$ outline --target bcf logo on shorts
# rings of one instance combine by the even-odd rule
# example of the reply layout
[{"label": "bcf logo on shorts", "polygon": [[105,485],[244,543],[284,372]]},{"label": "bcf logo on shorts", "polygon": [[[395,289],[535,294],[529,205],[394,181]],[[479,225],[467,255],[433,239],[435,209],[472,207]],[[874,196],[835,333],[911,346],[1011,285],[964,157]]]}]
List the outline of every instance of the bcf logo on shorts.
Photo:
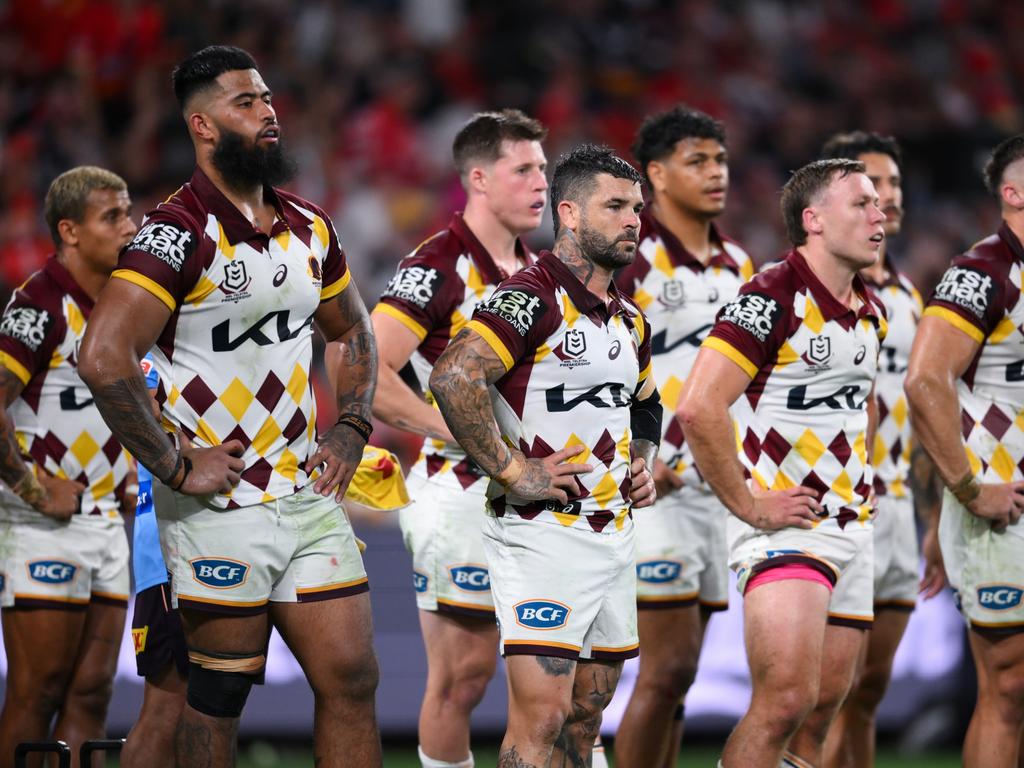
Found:
[{"label": "bcf logo on shorts", "polygon": [[30,579],[48,584],[61,584],[70,582],[74,579],[77,571],[77,565],[62,561],[38,560],[27,563]]},{"label": "bcf logo on shorts", "polygon": [[490,586],[489,572],[486,568],[470,565],[462,565],[449,567],[450,576],[454,585],[459,588],[467,591],[480,592],[489,590]]},{"label": "bcf logo on shorts", "polygon": [[1024,591],[1020,588],[1011,585],[998,584],[979,587],[977,591],[979,602],[982,608],[990,610],[1009,610],[1020,605]]},{"label": "bcf logo on shorts", "polygon": [[517,623],[528,628],[542,630],[549,630],[559,628],[565,625],[572,608],[559,602],[546,600],[527,600],[514,605]]},{"label": "bcf logo on shorts", "polygon": [[427,576],[421,573],[414,571],[413,578],[414,586],[414,590],[418,593],[426,592],[429,580]]},{"label": "bcf logo on shorts", "polygon": [[226,558],[199,558],[189,561],[194,573],[194,579],[201,584],[216,589],[229,589],[239,586],[245,582],[250,566],[246,563]]},{"label": "bcf logo on shorts", "polygon": [[679,577],[682,567],[678,561],[662,560],[641,562],[637,564],[637,579],[646,583],[661,584],[673,581]]}]

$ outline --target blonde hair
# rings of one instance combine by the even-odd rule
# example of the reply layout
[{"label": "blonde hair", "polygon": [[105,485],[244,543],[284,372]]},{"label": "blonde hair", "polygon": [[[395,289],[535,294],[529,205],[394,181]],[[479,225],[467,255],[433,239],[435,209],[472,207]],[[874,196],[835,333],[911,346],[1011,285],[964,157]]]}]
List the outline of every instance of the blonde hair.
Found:
[{"label": "blonde hair", "polygon": [[78,222],[82,221],[85,215],[89,194],[95,190],[109,190],[119,192],[127,190],[127,184],[120,176],[108,170],[94,166],[79,166],[60,174],[51,184],[45,197],[44,208],[44,215],[55,245],[59,248],[62,244],[58,226],[60,221],[67,219]]}]

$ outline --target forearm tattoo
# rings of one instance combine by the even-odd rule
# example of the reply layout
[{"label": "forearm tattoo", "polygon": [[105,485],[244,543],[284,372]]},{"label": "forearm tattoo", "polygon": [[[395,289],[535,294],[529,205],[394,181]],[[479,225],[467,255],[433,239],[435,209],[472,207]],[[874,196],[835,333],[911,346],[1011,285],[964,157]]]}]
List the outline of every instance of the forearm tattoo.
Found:
[{"label": "forearm tattoo", "polygon": [[339,414],[353,413],[368,421],[371,419],[371,406],[376,388],[378,359],[376,341],[366,309],[357,292],[349,288],[339,295],[337,305],[342,315],[344,326],[348,329],[337,339],[341,344],[341,363],[336,378],[336,394]]},{"label": "forearm tattoo", "polygon": [[17,441],[15,425],[6,409],[17,397],[22,390],[22,382],[7,368],[0,366],[0,393],[4,406],[4,411],[0,417],[0,478],[10,487],[16,486],[29,470],[21,455],[21,451]]},{"label": "forearm tattoo", "polygon": [[161,427],[153,413],[150,395],[142,376],[138,375],[98,385],[92,391],[95,402],[104,420],[124,448],[162,482],[169,483],[177,474],[181,464],[181,457]]},{"label": "forearm tattoo", "polygon": [[452,434],[470,458],[490,476],[499,475],[512,460],[512,453],[502,439],[494,418],[488,387],[505,373],[504,365],[483,339],[464,329],[454,339],[436,363],[430,381],[431,391]]}]

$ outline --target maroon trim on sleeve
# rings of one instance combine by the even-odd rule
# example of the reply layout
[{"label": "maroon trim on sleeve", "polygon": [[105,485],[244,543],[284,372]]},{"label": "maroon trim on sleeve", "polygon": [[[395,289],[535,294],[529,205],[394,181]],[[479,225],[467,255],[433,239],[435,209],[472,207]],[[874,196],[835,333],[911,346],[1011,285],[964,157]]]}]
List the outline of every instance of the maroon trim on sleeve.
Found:
[{"label": "maroon trim on sleeve", "polygon": [[[515,363],[532,362],[532,355],[547,339],[560,324],[561,308],[556,298],[555,287],[559,284],[557,276],[550,271],[550,261],[541,256],[538,262],[503,282],[488,300],[477,305],[472,319],[481,323],[494,333],[506,348]],[[582,290],[582,284],[575,282]]]},{"label": "maroon trim on sleeve", "polygon": [[32,377],[22,392],[22,397],[30,404],[38,402],[38,391],[33,402],[33,391],[38,389],[37,373],[46,371],[54,350],[64,337],[67,329],[62,307],[63,291],[61,285],[53,278],[54,265],[63,270],[56,256],[51,256],[42,269],[33,274],[22,286],[17,289],[0,317],[0,351],[9,355],[26,369]]}]

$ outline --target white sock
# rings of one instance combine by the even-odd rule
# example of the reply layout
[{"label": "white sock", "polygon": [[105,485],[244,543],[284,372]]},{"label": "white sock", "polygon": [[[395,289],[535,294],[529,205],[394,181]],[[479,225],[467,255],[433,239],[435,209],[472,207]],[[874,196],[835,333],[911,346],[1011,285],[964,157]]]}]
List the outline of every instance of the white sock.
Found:
[{"label": "white sock", "polygon": [[592,753],[592,768],[609,768],[605,750],[599,735],[595,741]]},{"label": "white sock", "polygon": [[456,763],[436,760],[426,755],[421,746],[418,746],[418,753],[422,768],[474,768],[474,759],[472,753],[464,760]]}]

